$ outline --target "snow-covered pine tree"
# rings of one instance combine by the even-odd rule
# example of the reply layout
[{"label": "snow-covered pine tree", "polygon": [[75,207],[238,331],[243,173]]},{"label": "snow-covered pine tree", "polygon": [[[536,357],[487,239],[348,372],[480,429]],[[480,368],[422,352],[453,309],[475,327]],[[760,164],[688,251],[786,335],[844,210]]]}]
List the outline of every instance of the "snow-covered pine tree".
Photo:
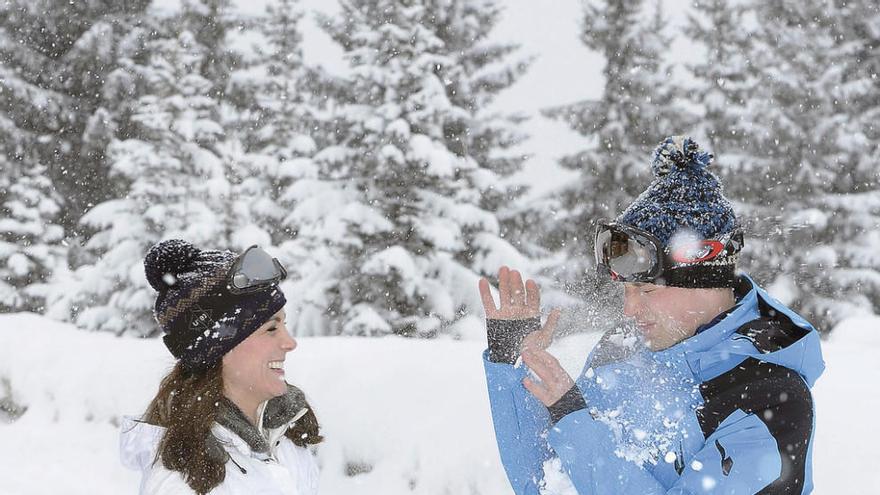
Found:
[{"label": "snow-covered pine tree", "polygon": [[839,5],[813,0],[809,1],[756,2],[753,6],[761,22],[749,56],[762,75],[759,90],[746,100],[746,114],[753,116],[745,131],[749,136],[750,167],[727,182],[746,181],[761,185],[750,199],[750,266],[759,281],[772,283],[771,288],[826,331],[845,316],[880,309],[880,260],[873,254],[880,211],[878,203],[877,133],[873,119],[877,114],[878,89],[875,64],[872,73],[871,60],[877,57],[876,5],[870,2],[849,2]]},{"label": "snow-covered pine tree", "polygon": [[880,312],[880,258],[876,254],[880,216],[880,152],[880,133],[877,128],[877,118],[880,113],[880,7],[875,2],[854,1],[841,3],[820,2],[813,10],[797,10],[799,25],[789,23],[790,28],[808,37],[822,57],[810,71],[806,65],[802,65],[806,73],[816,79],[809,82],[821,100],[820,117],[811,128],[804,129],[812,143],[804,162],[820,162],[821,171],[806,176],[799,170],[800,177],[808,177],[815,183],[797,209],[790,208],[785,225],[793,228],[788,246],[798,291],[798,305],[811,314],[828,330],[845,317],[864,312]]},{"label": "snow-covered pine tree", "polygon": [[[185,29],[191,32],[204,53],[200,66],[200,75],[212,85],[206,95],[214,99],[218,107],[217,121],[223,130],[223,138],[212,149],[222,161],[230,189],[221,204],[223,210],[217,212],[232,227],[227,234],[232,249],[241,250],[253,244],[272,249],[283,212],[277,203],[279,167],[278,161],[254,145],[260,141],[260,124],[264,117],[261,102],[265,101],[266,70],[272,58],[281,53],[266,54],[266,47],[243,42],[271,25],[284,24],[288,20],[271,17],[277,14],[284,17],[283,8],[270,3],[268,16],[258,19],[243,17],[229,0],[184,0],[180,19]],[[286,47],[300,43],[297,33]],[[286,136],[276,136],[280,140]]]},{"label": "snow-covered pine tree", "polygon": [[684,31],[690,39],[706,48],[701,59],[694,57],[684,66],[695,87],[684,88],[683,97],[700,108],[701,112],[688,127],[688,132],[696,138],[706,141],[704,147],[715,155],[715,172],[724,178],[726,196],[742,204],[752,200],[763,188],[761,184],[736,179],[740,174],[752,172],[752,166],[749,126],[754,117],[746,112],[747,100],[759,93],[760,77],[751,60],[753,32],[757,24],[752,11],[741,2],[726,0],[704,0],[695,5]]},{"label": "snow-covered pine tree", "polygon": [[102,90],[107,75],[116,69],[117,50],[120,40],[132,34],[150,0],[70,2],[50,0],[11,0],[0,4],[0,114],[4,124],[0,128],[0,140],[27,140],[31,152],[26,155],[25,169],[43,167],[62,202],[59,220],[69,238],[79,236],[79,218],[91,205],[116,193],[107,178],[105,149],[114,132],[110,124],[114,108],[106,104]]},{"label": "snow-covered pine tree", "polygon": [[267,7],[266,14],[254,20],[254,30],[262,35],[258,44],[254,44],[252,57],[231,75],[227,95],[237,108],[238,122],[236,126],[246,150],[252,157],[236,176],[235,185],[241,196],[251,198],[250,209],[254,227],[264,231],[272,244],[278,245],[292,238],[293,230],[282,222],[293,206],[283,196],[295,179],[314,169],[310,159],[317,147],[315,137],[324,136],[323,141],[327,144],[327,132],[322,132],[316,115],[321,99],[319,92],[321,72],[304,65],[301,47],[302,38],[298,26],[303,14],[298,8],[298,0],[280,0]]},{"label": "snow-covered pine tree", "polygon": [[483,110],[497,93],[511,84],[525,69],[525,64],[510,60],[515,46],[494,43],[486,39],[501,12],[495,1],[441,1],[343,0],[341,15],[324,19],[325,29],[343,48],[351,70],[344,94],[330,95],[335,109],[328,118],[335,130],[335,145],[320,148],[313,158],[314,169],[294,183],[287,196],[297,205],[286,220],[298,230],[294,246],[302,260],[303,275],[295,295],[299,313],[293,326],[306,333],[373,335],[390,333],[424,336],[455,332],[448,326],[480,305],[474,286],[479,275],[488,275],[502,263],[526,264],[517,251],[501,235],[495,210],[505,197],[500,180],[520,167],[521,159],[505,151],[522,137],[512,129],[516,119],[503,115],[486,115]]},{"label": "snow-covered pine tree", "polygon": [[831,324],[855,313],[870,310],[880,315],[880,257],[876,251],[880,241],[880,3],[868,0],[855,0],[835,3],[832,8],[833,20],[829,26],[834,34],[835,44],[831,72],[836,68],[838,78],[826,86],[836,115],[826,121],[835,128],[834,139],[838,153],[833,166],[836,176],[829,193],[823,200],[819,209],[827,216],[829,223],[823,239],[836,254],[836,262],[830,274],[832,301],[818,296],[814,311],[825,311]]},{"label": "snow-covered pine tree", "polygon": [[780,263],[779,252],[779,218],[770,219],[765,196],[766,183],[759,143],[767,141],[754,121],[764,119],[765,115],[752,113],[757,100],[768,97],[764,83],[765,79],[764,68],[755,63],[756,45],[760,27],[753,4],[734,0],[707,0],[696,3],[683,32],[705,49],[693,53],[703,55],[698,59],[695,54],[685,66],[694,86],[681,89],[682,96],[699,109],[688,129],[694,136],[707,141],[707,147],[715,156],[715,173],[722,177],[726,196],[735,201],[738,214],[746,229],[746,243],[740,266],[749,271],[761,282],[774,279],[766,270],[775,270],[774,263]]},{"label": "snow-covered pine tree", "polygon": [[231,7],[231,0],[182,0],[181,20],[194,36],[195,40],[207,52],[201,65],[200,73],[204,78],[212,83],[210,97],[224,101],[230,75],[239,65],[241,55],[229,46],[229,31],[244,23]]},{"label": "snow-covered pine tree", "polygon": [[23,158],[26,149],[8,149],[6,141],[0,148],[0,313],[15,311],[41,312],[44,304],[43,290],[57,264],[64,261],[64,249],[61,243],[64,231],[56,222],[59,215],[59,201],[49,179],[45,175],[45,168]]},{"label": "snow-covered pine tree", "polygon": [[662,58],[671,38],[664,32],[665,22],[659,4],[648,4],[640,0],[591,0],[584,3],[584,19],[581,39],[586,46],[604,55],[606,62],[603,72],[606,84],[599,100],[584,101],[545,111],[547,115],[567,121],[573,129],[594,141],[590,148],[561,160],[562,166],[581,172],[580,180],[573,183],[560,193],[555,234],[550,240],[554,249],[563,249],[568,255],[563,277],[567,279],[580,278],[592,261],[588,250],[597,220],[615,216],[645,188],[650,178],[650,153],[660,140],[669,135],[680,134],[679,115],[674,114],[670,100],[673,96],[669,64]]},{"label": "snow-covered pine tree", "polygon": [[231,187],[227,178],[230,151],[241,147],[226,141],[226,133],[221,123],[221,104],[211,95],[214,85],[202,75],[208,50],[201,46],[190,31],[184,30],[175,36],[155,38],[146,45],[149,57],[142,69],[147,82],[146,92],[133,107],[130,119],[135,137],[114,141],[109,147],[113,176],[125,180],[129,185],[127,195],[98,204],[84,216],[83,222],[98,231],[88,240],[87,247],[99,255],[96,263],[80,267],[76,272],[77,292],[65,303],[72,306],[77,325],[89,329],[148,335],[157,332],[151,314],[154,295],[143,274],[143,256],[150,245],[162,239],[180,237],[196,244],[218,248],[235,248],[233,237],[243,227],[231,206]]},{"label": "snow-covered pine tree", "polygon": [[[6,161],[0,169],[4,183],[2,195],[4,219],[2,260],[9,271],[1,276],[8,290],[16,290],[16,296],[2,299],[21,309],[39,310],[43,307],[47,278],[55,269],[66,270],[68,249],[81,234],[80,216],[94,202],[114,195],[114,184],[106,179],[105,149],[115,130],[112,124],[116,106],[107,101],[103,86],[109,73],[117,69],[117,55],[121,45],[138,33],[138,16],[149,2],[138,0],[123,3],[99,1],[70,3],[66,2],[13,0],[0,4],[0,149]],[[29,275],[11,275],[26,268]]]},{"label": "snow-covered pine tree", "polygon": [[875,252],[880,235],[880,134],[877,124],[880,108],[880,9],[876,2],[858,1],[819,5],[824,18],[818,23],[827,34],[828,45],[823,46],[827,60],[822,72],[815,75],[824,95],[823,114],[817,129],[820,136],[827,136],[822,144],[826,146],[824,167],[832,176],[831,180],[814,190],[810,201],[804,201],[811,209],[789,215],[787,224],[799,228],[792,237],[792,251],[810,241],[813,248],[798,251],[797,280],[799,305],[816,316],[828,330],[843,318],[865,312],[880,313],[880,259]]}]

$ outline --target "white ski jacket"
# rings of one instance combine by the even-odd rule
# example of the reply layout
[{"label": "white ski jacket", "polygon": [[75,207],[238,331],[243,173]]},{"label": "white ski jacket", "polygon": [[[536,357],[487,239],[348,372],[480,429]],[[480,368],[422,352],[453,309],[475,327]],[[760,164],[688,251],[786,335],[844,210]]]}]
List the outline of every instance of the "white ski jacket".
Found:
[{"label": "white ski jacket", "polygon": [[[212,430],[231,458],[226,464],[226,473],[224,481],[208,493],[212,495],[252,494],[257,495],[317,495],[319,472],[313,455],[308,449],[294,445],[284,434],[290,424],[263,433],[269,441],[270,454],[263,454],[252,451],[245,441],[225,427],[215,423]],[[143,472],[139,494],[144,495],[191,495],[195,493],[184,481],[181,473],[166,469],[160,461],[154,463],[159,442],[164,432],[164,428],[138,421],[132,417],[125,417],[121,426],[120,445],[121,460],[126,467]]]}]

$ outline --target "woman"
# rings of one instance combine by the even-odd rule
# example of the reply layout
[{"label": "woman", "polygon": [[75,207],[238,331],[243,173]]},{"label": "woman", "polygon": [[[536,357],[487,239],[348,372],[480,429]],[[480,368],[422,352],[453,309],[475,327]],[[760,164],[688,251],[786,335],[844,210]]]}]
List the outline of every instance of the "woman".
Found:
[{"label": "woman", "polygon": [[143,471],[140,494],[224,494],[243,493],[311,495],[317,493],[318,468],[308,446],[322,442],[316,417],[299,389],[285,382],[283,365],[286,354],[298,345],[285,328],[283,305],[287,302],[278,284],[287,274],[278,261],[254,245],[239,256],[227,251],[200,250],[182,240],[169,240],[152,247],[144,261],[147,280],[158,292],[154,314],[164,333],[163,342],[178,361],[162,382],[141,421],[127,417],[122,429],[121,450],[124,465]]}]

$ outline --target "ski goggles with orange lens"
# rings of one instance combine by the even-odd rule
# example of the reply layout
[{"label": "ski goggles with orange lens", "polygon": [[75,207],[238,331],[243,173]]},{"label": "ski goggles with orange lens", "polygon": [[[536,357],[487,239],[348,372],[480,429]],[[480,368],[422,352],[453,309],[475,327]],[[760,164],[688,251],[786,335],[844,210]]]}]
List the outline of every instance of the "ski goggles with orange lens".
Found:
[{"label": "ski goggles with orange lens", "polygon": [[738,229],[717,240],[696,240],[680,242],[671,248],[666,247],[651,233],[631,226],[612,222],[601,222],[597,228],[595,240],[595,257],[598,271],[608,275],[613,281],[650,283],[667,278],[670,270],[710,262],[735,255],[741,250],[743,243],[743,232]]}]

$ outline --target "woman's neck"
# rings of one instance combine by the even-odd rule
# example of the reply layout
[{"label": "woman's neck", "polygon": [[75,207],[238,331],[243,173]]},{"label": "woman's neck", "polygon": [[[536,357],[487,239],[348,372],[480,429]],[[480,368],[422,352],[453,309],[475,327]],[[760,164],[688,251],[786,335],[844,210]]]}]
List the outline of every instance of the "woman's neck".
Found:
[{"label": "woman's neck", "polygon": [[258,412],[261,401],[248,397],[244,394],[238,394],[231,390],[225,388],[224,394],[231,402],[237,406],[251,423],[252,425],[257,426],[258,422]]}]

